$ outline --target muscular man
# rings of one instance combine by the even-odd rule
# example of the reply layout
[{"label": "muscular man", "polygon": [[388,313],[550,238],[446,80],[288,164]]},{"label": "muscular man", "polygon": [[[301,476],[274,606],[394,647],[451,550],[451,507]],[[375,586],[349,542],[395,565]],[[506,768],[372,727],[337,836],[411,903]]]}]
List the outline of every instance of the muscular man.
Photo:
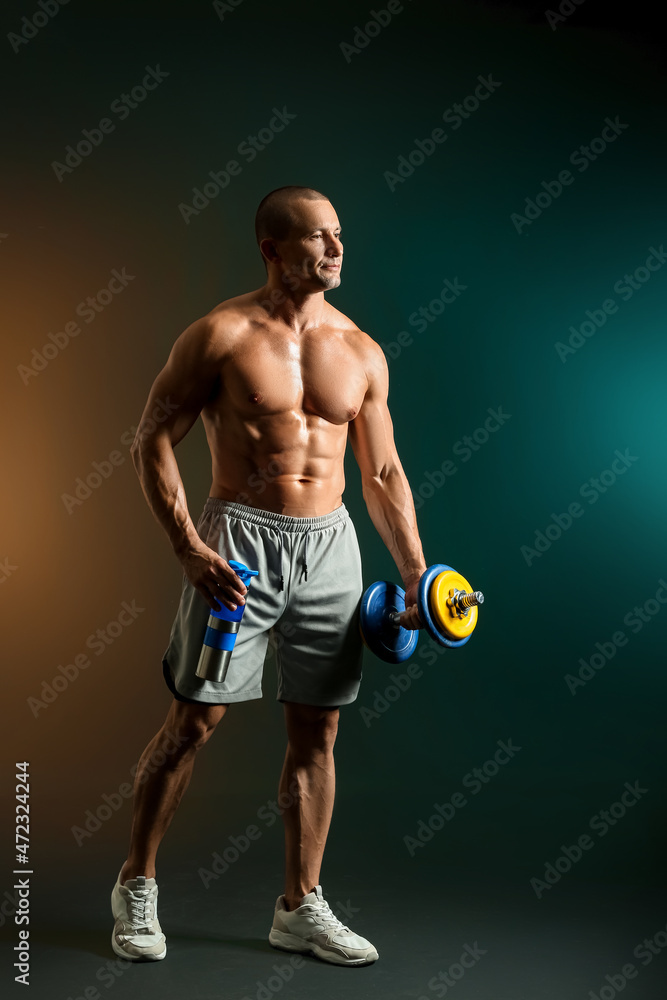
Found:
[{"label": "muscular man", "polygon": [[[419,579],[426,569],[410,490],[396,450],[388,406],[388,369],[380,346],[325,300],[324,293],[340,285],[343,248],[337,215],[328,199],[314,189],[290,186],[269,193],[257,208],[256,236],[268,273],[263,287],[223,302],[183,331],[152,387],[131,452],[147,502],[167,534],[184,571],[181,601],[163,661],[164,678],[174,696],[164,724],[145,749],[136,774],[130,847],[112,894],[114,952],[130,960],[163,959],[167,947],[157,916],[156,851],[191,777],[195,757],[233,703],[261,697],[262,670],[270,634],[275,639],[279,700],[283,703],[288,742],[279,788],[285,832],[285,893],[277,899],[269,941],[278,948],[309,953],[335,964],[361,965],[378,959],[376,948],[336,919],[321,893],[320,869],[334,802],[335,779],[333,751],[340,706],[355,701],[360,686],[362,646],[358,625],[359,602],[363,588],[357,535],[343,502],[345,446],[349,437],[361,474],[363,494],[371,519],[395,561],[404,585],[411,628],[421,626],[415,602]],[[226,677],[221,682],[199,679],[195,673],[210,610],[245,604],[246,588],[229,563],[232,558],[256,570]],[[173,450],[201,415],[212,457],[212,487],[196,527],[191,519]],[[169,416],[157,425],[149,417],[160,400]]]}]

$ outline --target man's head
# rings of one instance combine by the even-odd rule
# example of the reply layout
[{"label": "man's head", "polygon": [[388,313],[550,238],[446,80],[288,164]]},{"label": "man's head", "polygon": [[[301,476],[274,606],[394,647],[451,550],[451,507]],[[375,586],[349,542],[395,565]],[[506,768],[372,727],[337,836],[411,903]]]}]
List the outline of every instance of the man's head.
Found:
[{"label": "man's head", "polygon": [[255,221],[256,238],[268,272],[274,267],[294,291],[299,286],[308,291],[321,291],[339,286],[343,251],[338,220],[332,205],[324,194],[312,188],[292,185],[273,190],[263,199],[258,208]]}]

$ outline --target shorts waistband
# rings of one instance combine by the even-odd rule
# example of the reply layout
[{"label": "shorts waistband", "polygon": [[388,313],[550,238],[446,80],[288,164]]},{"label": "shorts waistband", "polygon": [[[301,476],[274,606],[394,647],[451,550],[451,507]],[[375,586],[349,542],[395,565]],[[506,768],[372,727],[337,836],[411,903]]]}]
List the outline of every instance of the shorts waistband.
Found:
[{"label": "shorts waistband", "polygon": [[302,517],[286,515],[218,498],[208,497],[204,506],[204,511],[235,517],[256,524],[288,532],[307,532],[320,530],[331,526],[349,519],[349,512],[343,503],[337,508],[327,514],[313,517]]}]

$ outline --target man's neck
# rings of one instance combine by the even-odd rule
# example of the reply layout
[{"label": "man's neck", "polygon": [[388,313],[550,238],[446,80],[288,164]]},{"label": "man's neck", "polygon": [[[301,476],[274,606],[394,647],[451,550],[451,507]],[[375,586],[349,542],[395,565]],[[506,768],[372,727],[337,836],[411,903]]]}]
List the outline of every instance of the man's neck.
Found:
[{"label": "man's neck", "polygon": [[264,286],[256,292],[258,301],[267,311],[270,317],[282,322],[296,333],[318,325],[322,322],[327,303],[324,298],[324,290],[314,292],[300,289],[293,290],[279,279],[269,278]]}]

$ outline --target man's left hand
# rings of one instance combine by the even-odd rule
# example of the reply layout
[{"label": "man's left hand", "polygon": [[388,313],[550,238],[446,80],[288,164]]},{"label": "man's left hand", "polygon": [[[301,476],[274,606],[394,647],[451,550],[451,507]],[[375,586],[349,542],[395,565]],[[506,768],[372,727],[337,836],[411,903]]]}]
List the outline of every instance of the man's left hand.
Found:
[{"label": "man's left hand", "polygon": [[415,581],[406,591],[405,598],[405,610],[401,624],[405,628],[414,630],[423,628],[424,624],[418,613],[417,604],[417,598],[419,585],[419,581]]}]

